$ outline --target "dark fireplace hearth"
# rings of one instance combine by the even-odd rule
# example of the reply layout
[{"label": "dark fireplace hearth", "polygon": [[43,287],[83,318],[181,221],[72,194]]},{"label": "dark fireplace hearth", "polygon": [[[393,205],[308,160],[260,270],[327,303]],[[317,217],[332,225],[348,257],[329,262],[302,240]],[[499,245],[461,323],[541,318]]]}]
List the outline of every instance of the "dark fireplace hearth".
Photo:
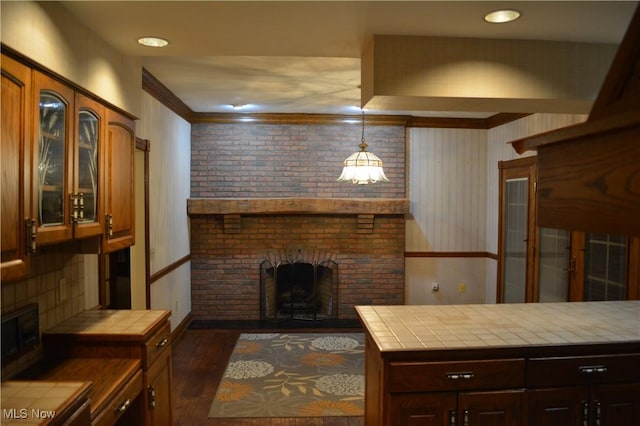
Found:
[{"label": "dark fireplace hearth", "polygon": [[260,265],[261,319],[288,319],[321,320],[337,318],[338,267],[331,254],[320,251],[308,251],[299,250],[291,252],[279,252],[271,253]]}]

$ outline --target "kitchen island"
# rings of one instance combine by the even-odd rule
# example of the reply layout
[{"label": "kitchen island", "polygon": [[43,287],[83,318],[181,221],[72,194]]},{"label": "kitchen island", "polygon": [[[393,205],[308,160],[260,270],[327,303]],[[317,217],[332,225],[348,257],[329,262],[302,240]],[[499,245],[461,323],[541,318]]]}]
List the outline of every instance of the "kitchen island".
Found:
[{"label": "kitchen island", "polygon": [[366,426],[443,425],[575,425],[628,426],[640,424],[640,301],[603,302],[424,306],[361,306],[355,307],[366,333],[366,375],[365,422]]}]

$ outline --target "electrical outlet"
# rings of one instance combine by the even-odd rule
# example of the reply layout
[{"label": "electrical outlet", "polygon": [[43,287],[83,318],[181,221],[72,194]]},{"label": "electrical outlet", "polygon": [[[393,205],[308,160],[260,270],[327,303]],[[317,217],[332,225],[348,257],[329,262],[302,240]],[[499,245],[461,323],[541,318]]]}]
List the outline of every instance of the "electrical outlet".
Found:
[{"label": "electrical outlet", "polygon": [[461,294],[464,294],[466,291],[466,284],[463,282],[459,284],[458,289]]},{"label": "electrical outlet", "polygon": [[436,282],[432,282],[432,292],[438,292],[439,290],[439,284]]}]

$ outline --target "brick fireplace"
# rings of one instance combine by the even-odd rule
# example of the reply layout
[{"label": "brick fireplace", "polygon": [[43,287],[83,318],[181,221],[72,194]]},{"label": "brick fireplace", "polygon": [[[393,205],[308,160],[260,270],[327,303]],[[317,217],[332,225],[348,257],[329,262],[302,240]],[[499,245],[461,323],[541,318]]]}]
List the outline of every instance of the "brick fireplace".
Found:
[{"label": "brick fireplace", "polygon": [[[408,211],[408,203],[404,196],[404,126],[374,126],[367,133],[368,144],[385,162],[385,172],[392,182],[378,185],[354,185],[335,182],[342,160],[356,148],[360,130],[357,125],[316,125],[193,124],[192,129],[192,189],[188,209],[191,221],[192,309],[193,320],[258,320],[265,314],[261,292],[261,264],[276,252],[329,252],[337,267],[334,315],[341,320],[357,318],[353,306],[371,304],[402,304],[404,300],[405,215]],[[301,154],[307,158],[303,165]]]}]

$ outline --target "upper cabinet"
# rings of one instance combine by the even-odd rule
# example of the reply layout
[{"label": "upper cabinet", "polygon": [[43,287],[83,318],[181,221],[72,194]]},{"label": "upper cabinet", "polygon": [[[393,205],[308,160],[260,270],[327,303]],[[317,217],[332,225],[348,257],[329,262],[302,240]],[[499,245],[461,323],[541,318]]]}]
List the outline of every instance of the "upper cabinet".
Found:
[{"label": "upper cabinet", "polygon": [[135,138],[134,122],[130,117],[111,108],[81,89],[66,83],[47,72],[32,68],[11,56],[2,54],[2,155],[1,159],[2,173],[2,280],[21,279],[29,273],[28,256],[37,252],[38,247],[91,237],[102,237],[102,251],[107,252],[134,245],[134,194],[133,177]]},{"label": "upper cabinet", "polygon": [[105,221],[106,232],[103,241],[103,252],[109,252],[116,251],[134,244],[135,205],[134,200],[134,161],[135,139],[134,125],[133,121],[120,114],[109,110],[107,114],[107,137],[105,147],[104,163]]},{"label": "upper cabinet", "polygon": [[17,279],[26,275],[28,271],[28,258],[27,253],[31,245],[31,222],[33,215],[31,208],[31,163],[31,139],[30,128],[32,110],[31,103],[31,69],[2,54],[1,63],[2,68],[0,137],[1,143],[1,198],[0,211],[2,228],[1,237],[1,281]]},{"label": "upper cabinet", "polygon": [[105,107],[61,83],[41,73],[34,71],[34,91],[37,95],[36,115],[37,119],[34,159],[34,203],[37,207],[37,245],[43,245],[66,241],[73,238],[83,238],[101,235],[104,229],[101,211],[102,203],[99,198],[100,154],[105,136],[106,127]]}]

